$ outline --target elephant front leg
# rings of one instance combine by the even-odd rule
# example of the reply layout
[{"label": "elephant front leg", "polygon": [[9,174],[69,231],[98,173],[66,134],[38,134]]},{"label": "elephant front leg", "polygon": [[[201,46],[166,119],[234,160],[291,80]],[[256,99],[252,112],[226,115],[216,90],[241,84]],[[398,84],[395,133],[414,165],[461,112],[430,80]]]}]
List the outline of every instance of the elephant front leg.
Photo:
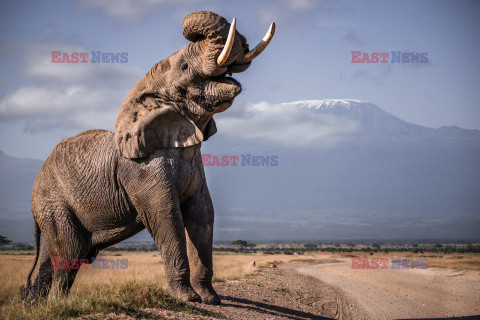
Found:
[{"label": "elephant front leg", "polygon": [[164,265],[168,285],[172,294],[179,299],[185,301],[200,301],[200,297],[193,289],[190,283],[190,272],[186,249],[186,238],[181,214],[179,209],[175,210],[168,210],[168,212],[162,212],[154,214],[147,214],[147,220],[145,224],[155,241],[160,251]]},{"label": "elephant front leg", "polygon": [[185,227],[187,231],[187,249],[191,270],[191,283],[193,287],[200,295],[203,303],[212,304],[221,304],[221,299],[213,288],[212,283],[213,272],[212,259],[213,226],[214,218],[214,211],[212,202],[206,184],[200,192],[186,202],[182,209]]}]

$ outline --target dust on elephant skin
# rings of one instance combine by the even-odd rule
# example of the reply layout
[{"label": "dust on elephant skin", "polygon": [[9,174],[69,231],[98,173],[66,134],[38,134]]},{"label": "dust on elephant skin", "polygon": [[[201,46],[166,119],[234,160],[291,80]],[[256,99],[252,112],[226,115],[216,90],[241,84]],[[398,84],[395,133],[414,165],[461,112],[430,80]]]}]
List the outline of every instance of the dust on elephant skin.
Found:
[{"label": "dust on elephant skin", "polygon": [[[52,269],[52,258],[72,259],[92,259],[103,249],[130,237],[146,228],[154,239],[161,253],[171,293],[182,300],[217,304],[221,301],[212,286],[212,246],[214,211],[205,178],[200,151],[201,143],[217,132],[213,115],[228,109],[242,89],[240,83],[226,75],[247,70],[252,61],[266,46],[273,35],[273,24],[263,41],[251,51],[246,40],[235,28],[235,20],[231,25],[223,18],[211,12],[200,11],[188,15],[183,22],[183,34],[191,43],[162,61],[154,65],[129,93],[120,108],[114,131],[90,130],[64,140],[57,145],[42,167],[34,182],[32,198],[32,211],[35,223],[35,262],[21,291],[23,300],[32,303],[45,295],[52,299],[69,293],[78,269]],[[38,276],[32,286],[30,279],[38,260],[40,265]],[[45,239],[40,249],[40,233]]]}]

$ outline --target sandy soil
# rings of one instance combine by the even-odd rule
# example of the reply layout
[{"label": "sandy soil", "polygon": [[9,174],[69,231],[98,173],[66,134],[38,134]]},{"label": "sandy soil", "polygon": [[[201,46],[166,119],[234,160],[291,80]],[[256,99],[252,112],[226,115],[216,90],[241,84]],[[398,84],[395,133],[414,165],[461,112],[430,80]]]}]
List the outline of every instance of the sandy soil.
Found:
[{"label": "sandy soil", "polygon": [[[339,293],[336,288],[314,278],[296,272],[295,270],[311,264],[299,261],[280,265],[275,268],[265,268],[258,275],[248,279],[233,281],[216,285],[216,290],[222,297],[222,306],[207,306],[199,304],[196,306],[223,314],[228,319],[260,319],[293,319],[297,320],[306,319],[356,319],[361,320],[370,318],[368,314],[354,302]],[[331,260],[316,261],[315,264],[328,263],[336,260]]]},{"label": "sandy soil", "polygon": [[431,268],[427,269],[380,269],[376,270],[360,269],[351,269],[351,259],[340,259],[341,263],[334,263],[298,266],[294,269],[302,274],[314,277],[325,283],[337,288],[339,294],[351,300],[364,309],[373,319],[439,318],[480,315],[480,273],[476,271],[456,271],[448,269]]}]

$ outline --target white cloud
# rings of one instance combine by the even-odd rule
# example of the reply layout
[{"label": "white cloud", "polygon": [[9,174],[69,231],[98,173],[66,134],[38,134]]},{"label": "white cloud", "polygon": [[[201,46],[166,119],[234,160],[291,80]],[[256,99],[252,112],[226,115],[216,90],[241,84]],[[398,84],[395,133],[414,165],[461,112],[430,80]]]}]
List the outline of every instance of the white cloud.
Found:
[{"label": "white cloud", "polygon": [[61,41],[42,43],[3,43],[2,50],[7,53],[16,53],[13,72],[23,78],[23,85],[4,95],[0,99],[0,122],[11,121],[23,121],[25,125],[25,131],[33,133],[63,129],[82,129],[101,128],[112,129],[120,106],[123,100],[139,79],[143,77],[146,71],[139,67],[128,63],[122,64],[107,63],[103,64],[81,63],[75,64],[51,63],[51,51],[74,52],[90,52],[83,46]]},{"label": "white cloud", "polygon": [[30,77],[36,77],[48,80],[58,81],[64,83],[89,83],[96,82],[104,87],[107,84],[131,84],[133,87],[132,79],[140,79],[146,71],[138,67],[134,66],[128,66],[125,64],[94,64],[90,63],[82,64],[63,64],[51,63],[48,58],[43,60],[39,59],[34,63],[27,63],[23,69],[24,75]]},{"label": "white cloud", "polygon": [[[89,49],[82,45],[73,44],[67,41],[57,39],[54,41],[28,43],[16,43],[12,42],[2,43],[0,50],[10,62],[13,67],[9,76],[20,76],[24,82],[33,83],[48,83],[52,86],[60,84],[81,84],[102,87],[131,88],[135,85],[137,80],[143,77],[147,70],[132,63],[91,63],[91,54],[92,48]],[[88,63],[52,63],[52,51],[59,51],[71,54],[74,52],[85,52],[89,54]],[[102,48],[93,48],[97,51],[117,53],[116,48],[111,48],[108,50],[102,50]]]},{"label": "white cloud", "polygon": [[10,94],[5,95],[0,101],[0,121],[26,120],[25,130],[32,133],[36,132],[52,130],[56,128],[78,128],[82,129],[101,128],[112,128],[120,105],[125,95],[120,96],[115,92],[105,89],[93,89],[80,85],[75,85],[61,88],[37,87],[33,86],[27,87],[23,87]]},{"label": "white cloud", "polygon": [[[116,87],[123,86],[133,87],[135,80],[140,79],[146,71],[141,68],[132,64],[126,63],[91,63],[91,55],[90,50],[82,46],[62,43],[32,43],[22,44],[12,43],[8,45],[10,49],[20,53],[19,58],[18,69],[21,75],[30,80],[54,81],[55,82],[69,84],[88,84],[98,86],[102,86],[115,85]],[[52,63],[52,51],[59,51],[71,54],[74,52],[85,52],[89,53],[88,63]]]},{"label": "white cloud", "polygon": [[255,140],[259,139],[265,140],[284,145],[290,146],[331,145],[344,140],[354,137],[356,133],[360,130],[359,124],[352,120],[341,118],[331,114],[322,114],[316,113],[311,110],[302,110],[293,106],[286,105],[272,104],[265,102],[253,104],[248,104],[243,114],[237,113],[235,117],[224,116],[218,119],[217,123],[220,133]]}]

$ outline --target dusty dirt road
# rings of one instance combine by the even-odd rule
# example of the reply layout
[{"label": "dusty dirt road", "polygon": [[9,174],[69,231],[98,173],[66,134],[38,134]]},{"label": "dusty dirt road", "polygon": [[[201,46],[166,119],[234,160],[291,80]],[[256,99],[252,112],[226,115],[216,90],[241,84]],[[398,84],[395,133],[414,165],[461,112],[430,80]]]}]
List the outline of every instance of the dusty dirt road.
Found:
[{"label": "dusty dirt road", "polygon": [[480,315],[480,273],[476,271],[456,271],[448,269],[431,268],[427,269],[389,269],[378,269],[374,270],[364,269],[352,269],[351,259],[338,259],[342,262],[322,264],[306,265],[296,267],[295,271],[305,275],[314,277],[337,289],[338,294],[353,301],[366,312],[373,319],[445,318]]},{"label": "dusty dirt road", "polygon": [[[339,294],[335,288],[315,278],[297,273],[294,269],[306,266],[304,262],[295,262],[280,265],[275,268],[264,268],[256,276],[246,279],[215,284],[215,289],[222,297],[222,306],[210,306],[194,303],[196,307],[209,310],[222,315],[226,318],[235,320],[288,319],[300,320],[307,319],[369,319],[368,315],[354,303]],[[175,319],[194,319],[187,316],[179,318],[178,313]],[[318,263],[326,263],[337,260],[330,259]]]},{"label": "dusty dirt road", "polygon": [[[458,319],[467,320],[480,319],[480,302],[480,273],[476,271],[455,271],[447,269],[405,270],[351,270],[351,259],[326,259],[307,262],[293,262],[279,265],[275,268],[264,268],[256,275],[246,279],[215,284],[216,291],[222,296],[222,306],[208,306],[197,303],[190,303],[196,307],[216,313],[212,317],[155,309],[145,310],[161,319],[230,319],[239,320],[284,319],[295,320],[318,319],[350,319],[354,320],[375,319]],[[112,315],[101,315],[98,319],[136,319],[125,315]]]}]

